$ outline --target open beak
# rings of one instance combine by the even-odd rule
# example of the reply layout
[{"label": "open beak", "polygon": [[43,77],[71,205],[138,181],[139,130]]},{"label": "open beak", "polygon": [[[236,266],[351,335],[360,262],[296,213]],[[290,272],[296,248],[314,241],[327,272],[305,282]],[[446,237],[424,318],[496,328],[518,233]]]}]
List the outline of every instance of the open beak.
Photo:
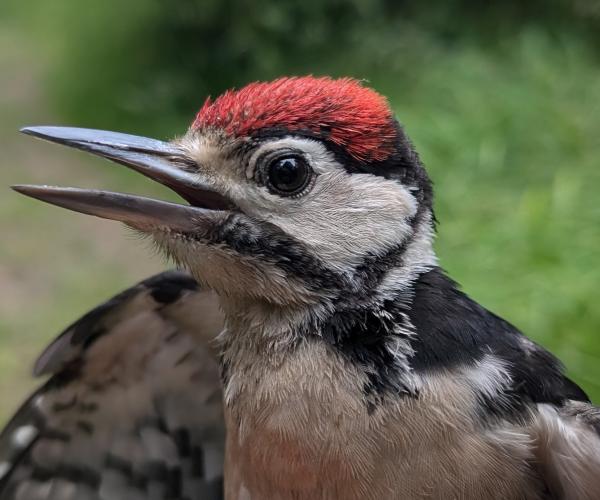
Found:
[{"label": "open beak", "polygon": [[185,199],[191,205],[182,205],[133,195],[94,190],[28,185],[16,185],[11,187],[18,192],[46,202],[72,210],[108,219],[120,221],[141,229],[160,227],[183,232],[194,231],[200,221],[216,211],[228,211],[236,209],[232,202],[203,183],[197,165],[192,162],[183,150],[172,144],[152,139],[127,134],[89,129],[66,127],[40,126],[23,128],[21,132],[43,139],[79,149],[104,157],[128,167],[168,187]]}]

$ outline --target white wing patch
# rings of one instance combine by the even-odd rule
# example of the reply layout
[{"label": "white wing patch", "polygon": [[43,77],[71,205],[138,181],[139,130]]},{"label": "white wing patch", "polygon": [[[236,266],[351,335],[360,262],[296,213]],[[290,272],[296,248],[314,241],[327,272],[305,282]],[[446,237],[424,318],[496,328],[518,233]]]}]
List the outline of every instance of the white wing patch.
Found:
[{"label": "white wing patch", "polygon": [[15,430],[12,436],[12,444],[14,448],[19,449],[23,449],[30,445],[38,434],[39,430],[35,426],[31,425],[23,425]]},{"label": "white wing patch", "polygon": [[464,367],[461,372],[467,385],[477,394],[482,394],[489,398],[498,398],[511,384],[511,376],[505,362],[498,357],[491,354],[486,354],[472,366]]}]

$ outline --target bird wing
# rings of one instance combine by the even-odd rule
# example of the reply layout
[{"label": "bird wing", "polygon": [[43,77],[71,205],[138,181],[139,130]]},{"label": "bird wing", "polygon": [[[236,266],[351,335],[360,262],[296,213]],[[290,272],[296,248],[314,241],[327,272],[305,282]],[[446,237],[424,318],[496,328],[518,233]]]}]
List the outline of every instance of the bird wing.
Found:
[{"label": "bird wing", "polygon": [[538,412],[534,419],[532,437],[538,465],[543,478],[553,498],[565,500],[597,500],[600,496],[600,409],[587,402],[570,400],[560,407],[548,404],[538,404]]},{"label": "bird wing", "polygon": [[161,500],[165,499],[210,500],[221,498],[225,431],[217,356],[211,341],[221,330],[223,322],[217,300],[212,292],[203,289],[186,273],[171,270],[141,282],[92,310],[64,331],[42,354],[35,365],[35,375],[51,374],[49,380],[27,400],[0,435],[0,500]]}]

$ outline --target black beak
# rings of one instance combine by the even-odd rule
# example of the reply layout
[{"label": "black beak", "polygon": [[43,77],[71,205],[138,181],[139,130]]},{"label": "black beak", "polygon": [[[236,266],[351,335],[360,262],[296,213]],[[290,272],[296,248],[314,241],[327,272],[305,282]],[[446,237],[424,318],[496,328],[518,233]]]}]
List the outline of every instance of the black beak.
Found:
[{"label": "black beak", "polygon": [[195,220],[205,218],[208,212],[232,210],[236,208],[231,201],[212,189],[204,182],[197,166],[186,155],[184,151],[171,143],[127,134],[80,128],[40,126],[23,128],[21,132],[43,139],[79,149],[104,157],[128,167],[168,187],[189,202],[191,206],[177,204],[131,195],[103,191],[41,186],[18,185],[12,187],[18,192],[46,202],[83,213],[124,222],[136,227],[164,226],[174,230],[191,231]]}]

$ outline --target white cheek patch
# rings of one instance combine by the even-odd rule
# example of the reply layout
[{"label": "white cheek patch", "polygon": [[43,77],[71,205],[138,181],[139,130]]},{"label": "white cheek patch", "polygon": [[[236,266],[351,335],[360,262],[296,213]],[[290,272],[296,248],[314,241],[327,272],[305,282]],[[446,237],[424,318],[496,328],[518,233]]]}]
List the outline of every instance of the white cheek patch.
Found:
[{"label": "white cheek patch", "polygon": [[306,196],[295,210],[289,210],[282,214],[271,214],[271,220],[289,234],[301,240],[315,251],[317,255],[332,266],[342,271],[361,262],[366,254],[380,254],[404,241],[411,232],[410,220],[417,212],[417,202],[410,192],[403,186],[390,180],[367,174],[350,174],[336,169],[319,175],[312,191]]},{"label": "white cheek patch", "polygon": [[277,225],[290,235],[302,241],[332,267],[341,272],[348,272],[363,260],[366,254],[382,254],[388,249],[402,243],[411,233],[410,219],[417,213],[417,202],[408,188],[397,182],[374,175],[361,173],[349,174],[335,159],[322,143],[311,139],[288,138],[267,143],[255,152],[249,163],[252,173],[256,167],[255,160],[267,151],[286,148],[299,150],[305,155],[316,175],[314,186],[310,192],[298,198],[286,198],[271,194],[264,188],[249,189],[244,209]]},{"label": "white cheek patch", "polygon": [[[340,273],[351,274],[367,255],[379,256],[413,238],[406,250],[421,264],[432,262],[431,235],[427,230],[422,237],[415,235],[411,222],[417,211],[418,204],[409,187],[384,177],[363,173],[348,173],[321,141],[297,137],[289,137],[265,142],[250,154],[244,166],[240,157],[228,156],[223,146],[223,138],[217,134],[196,135],[189,134],[177,141],[199,165],[199,175],[212,187],[232,199],[244,213],[260,221],[270,222],[292,237],[302,242],[329,267]],[[284,197],[271,193],[267,188],[256,183],[257,169],[262,168],[263,158],[281,150],[299,151],[308,161],[315,174],[312,187],[307,193],[296,197]],[[230,280],[235,284],[248,286],[252,273],[263,289],[276,283],[278,288],[283,288],[281,270],[261,267],[261,262],[244,260],[244,280]],[[175,242],[167,246],[184,263],[193,270],[199,267],[214,286],[216,278],[206,264],[206,250]],[[400,281],[391,276],[379,292],[382,296],[396,289]],[[291,295],[303,302],[311,295],[301,285]],[[250,274],[250,268],[261,268]],[[251,238],[261,235],[245,235]],[[227,260],[231,260],[234,256],[228,255]],[[194,252],[200,252],[195,259]]]}]

